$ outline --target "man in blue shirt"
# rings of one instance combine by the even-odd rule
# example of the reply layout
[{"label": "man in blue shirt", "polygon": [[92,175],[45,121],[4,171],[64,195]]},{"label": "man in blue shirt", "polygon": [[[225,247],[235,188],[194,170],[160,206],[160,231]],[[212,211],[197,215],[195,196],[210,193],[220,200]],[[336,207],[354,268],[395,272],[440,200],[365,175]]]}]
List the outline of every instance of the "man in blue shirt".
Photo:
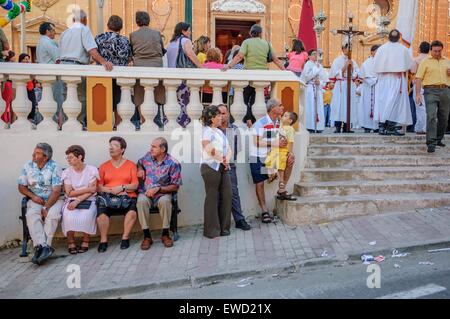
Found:
[{"label": "man in blue shirt", "polygon": [[241,203],[239,193],[237,176],[236,171],[236,165],[237,155],[240,150],[240,136],[238,127],[230,122],[230,115],[227,106],[224,104],[219,105],[219,110],[222,116],[223,120],[222,125],[220,128],[224,133],[227,137],[230,145],[233,150],[233,159],[230,164],[230,173],[232,188],[232,214],[235,221],[236,228],[239,228],[243,230],[250,230],[251,226],[247,223],[244,216],[242,212]]},{"label": "man in blue shirt", "polygon": [[40,265],[45,261],[53,254],[54,250],[51,246],[52,240],[60,219],[63,201],[59,199],[61,192],[62,181],[61,180],[61,171],[56,162],[52,160],[53,151],[50,145],[46,143],[39,143],[35,148],[32,156],[32,160],[25,164],[18,179],[18,188],[20,193],[29,198],[27,205],[27,211],[26,216],[27,224],[33,244],[35,248],[35,253],[32,259],[33,263]]}]

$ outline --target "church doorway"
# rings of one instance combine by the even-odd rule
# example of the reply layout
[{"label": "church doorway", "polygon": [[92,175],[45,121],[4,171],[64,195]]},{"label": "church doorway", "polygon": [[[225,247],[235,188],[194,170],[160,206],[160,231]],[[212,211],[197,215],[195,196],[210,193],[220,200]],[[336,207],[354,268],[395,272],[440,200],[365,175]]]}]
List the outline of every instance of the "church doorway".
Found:
[{"label": "church doorway", "polygon": [[250,37],[249,33],[251,26],[260,22],[256,20],[248,20],[226,19],[215,19],[215,46],[222,51],[224,57],[227,52],[235,45],[241,45],[243,41]]}]

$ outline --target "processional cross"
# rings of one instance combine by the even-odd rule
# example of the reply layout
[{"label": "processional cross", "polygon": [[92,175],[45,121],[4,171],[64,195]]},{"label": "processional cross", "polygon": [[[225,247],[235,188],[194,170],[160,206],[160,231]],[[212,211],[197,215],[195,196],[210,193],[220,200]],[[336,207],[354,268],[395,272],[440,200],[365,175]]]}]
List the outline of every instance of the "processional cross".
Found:
[{"label": "processional cross", "polygon": [[[350,12],[348,15],[349,24],[348,22],[348,29],[336,30],[330,31],[334,34],[341,34],[346,36],[346,43],[348,43],[348,61],[352,62],[352,41],[354,36],[366,35],[364,31],[360,31],[354,30],[353,21],[354,18],[352,13]],[[351,87],[353,68],[353,64],[349,63],[347,71],[347,119],[346,124],[347,132],[351,132]]]}]

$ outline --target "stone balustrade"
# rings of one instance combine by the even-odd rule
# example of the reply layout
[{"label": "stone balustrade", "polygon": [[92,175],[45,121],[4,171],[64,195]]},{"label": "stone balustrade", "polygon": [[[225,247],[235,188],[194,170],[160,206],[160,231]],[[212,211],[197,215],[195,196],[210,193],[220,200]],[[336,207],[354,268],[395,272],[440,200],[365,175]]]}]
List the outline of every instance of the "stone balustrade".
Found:
[{"label": "stone balustrade", "polygon": [[[11,80],[16,93],[11,107],[18,118],[15,122],[4,127],[13,131],[31,130],[31,123],[26,119],[32,108],[27,95],[27,82],[33,77],[42,84],[42,98],[39,104],[39,111],[45,119],[37,126],[37,131],[57,131],[58,125],[52,119],[58,108],[52,91],[54,82],[61,79],[66,85],[66,98],[62,107],[69,120],[62,125],[62,131],[81,131],[82,127],[77,119],[82,107],[78,95],[81,88],[82,76],[89,79],[86,91],[92,90],[91,94],[87,94],[87,107],[92,109],[93,119],[87,119],[95,124],[113,117],[102,114],[102,112],[112,113],[112,98],[101,95],[112,95],[112,84],[103,88],[106,79],[110,80],[115,79],[121,91],[121,99],[116,109],[122,120],[116,129],[121,132],[132,132],[136,127],[129,121],[135,112],[133,100],[133,89],[138,79],[146,92],[141,107],[141,111],[146,120],[140,131],[153,131],[159,129],[153,121],[158,112],[158,106],[155,100],[155,89],[161,81],[165,88],[166,102],[163,108],[168,121],[163,130],[169,130],[179,127],[177,120],[181,110],[177,94],[178,87],[183,83],[190,89],[190,96],[187,112],[192,121],[190,125],[199,120],[203,107],[199,93],[205,84],[213,89],[213,104],[222,104],[222,90],[234,87],[234,97],[230,110],[238,126],[244,126],[242,119],[247,112],[243,91],[248,84],[255,88],[256,94],[252,112],[257,119],[266,114],[265,101],[265,90],[268,85],[272,87],[271,95],[282,100],[286,109],[291,109],[302,114],[303,87],[295,75],[287,71],[267,71],[233,70],[223,72],[219,70],[124,67],[115,67],[112,72],[107,72],[99,66],[59,65],[0,63],[0,81]],[[284,87],[289,86],[291,93],[283,97],[283,90],[276,90],[276,83],[284,83]],[[0,99],[0,112],[3,113],[5,106],[4,100]],[[292,91],[297,95],[296,100],[292,95]],[[97,79],[103,79],[102,83],[97,83]],[[301,101],[298,105],[291,101]],[[305,119],[302,115],[300,124]]]}]

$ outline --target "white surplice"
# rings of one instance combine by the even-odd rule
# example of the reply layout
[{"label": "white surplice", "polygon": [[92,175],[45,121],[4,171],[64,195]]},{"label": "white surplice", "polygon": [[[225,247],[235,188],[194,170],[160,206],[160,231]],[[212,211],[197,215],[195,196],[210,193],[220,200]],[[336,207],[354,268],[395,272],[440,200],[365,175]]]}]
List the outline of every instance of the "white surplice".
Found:
[{"label": "white surplice", "polygon": [[[329,75],[330,79],[336,79],[335,86],[333,90],[333,97],[331,103],[331,114],[330,119],[333,126],[335,121],[347,122],[347,72],[342,72],[342,69],[348,59],[344,54],[334,60]],[[357,120],[357,106],[356,85],[352,80],[351,89],[351,123],[356,124]],[[353,80],[357,78],[360,72],[358,64],[353,59],[353,67],[352,78]]]},{"label": "white surplice", "polygon": [[373,69],[373,57],[369,57],[363,64],[361,68],[361,75],[363,82],[361,85],[361,89],[360,106],[356,109],[358,109],[358,126],[368,129],[376,129],[374,122],[375,93],[377,86],[377,75]]},{"label": "white surplice", "polygon": [[374,59],[373,66],[374,70],[378,75],[378,81],[375,99],[375,103],[374,120],[376,124],[391,121],[401,125],[409,125],[413,124],[411,110],[408,92],[408,85],[407,72],[413,67],[414,63],[412,56],[406,47],[399,43],[388,42],[378,49]]},{"label": "white surplice", "polygon": [[[323,98],[323,87],[326,83],[328,79],[327,75],[322,65],[317,62],[308,61],[305,65],[302,73],[300,79],[306,86],[306,126],[307,130],[314,130],[323,131],[325,128],[325,118]],[[320,81],[320,85],[315,85],[314,81],[317,77]]]}]

